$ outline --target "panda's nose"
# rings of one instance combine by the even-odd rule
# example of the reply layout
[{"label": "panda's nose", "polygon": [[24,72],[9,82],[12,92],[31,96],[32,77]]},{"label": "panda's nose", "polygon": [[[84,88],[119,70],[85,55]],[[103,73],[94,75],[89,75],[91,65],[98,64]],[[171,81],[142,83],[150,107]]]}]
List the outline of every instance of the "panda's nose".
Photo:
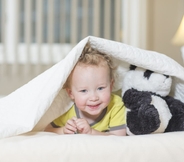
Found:
[{"label": "panda's nose", "polygon": [[169,75],[165,75],[165,74],[163,75],[167,78],[169,78]]}]

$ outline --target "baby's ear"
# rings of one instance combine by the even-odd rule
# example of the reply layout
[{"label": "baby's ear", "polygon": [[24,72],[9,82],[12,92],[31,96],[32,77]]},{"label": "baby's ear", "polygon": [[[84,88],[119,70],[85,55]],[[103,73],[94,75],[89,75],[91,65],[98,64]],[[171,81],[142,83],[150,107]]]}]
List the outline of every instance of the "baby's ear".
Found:
[{"label": "baby's ear", "polygon": [[73,91],[69,88],[66,88],[66,90],[68,94],[71,99],[74,99],[72,92]]},{"label": "baby's ear", "polygon": [[114,83],[114,79],[111,79],[111,81],[110,85],[111,91],[112,91]]}]

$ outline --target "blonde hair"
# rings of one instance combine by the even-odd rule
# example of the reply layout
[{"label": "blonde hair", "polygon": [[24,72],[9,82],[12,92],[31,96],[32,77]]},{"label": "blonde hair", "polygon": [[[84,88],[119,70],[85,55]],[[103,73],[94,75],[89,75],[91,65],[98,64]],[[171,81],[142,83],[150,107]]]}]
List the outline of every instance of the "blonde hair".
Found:
[{"label": "blonde hair", "polygon": [[87,43],[83,50],[81,55],[78,60],[78,61],[75,66],[74,68],[67,79],[63,87],[64,88],[69,88],[70,86],[71,78],[73,71],[77,65],[81,65],[80,64],[88,66],[88,65],[99,66],[108,66],[110,74],[108,75],[110,75],[110,79],[114,80],[114,72],[113,72],[115,68],[113,64],[113,62],[110,56],[106,54],[100,52],[95,49],[92,48],[89,43]]}]

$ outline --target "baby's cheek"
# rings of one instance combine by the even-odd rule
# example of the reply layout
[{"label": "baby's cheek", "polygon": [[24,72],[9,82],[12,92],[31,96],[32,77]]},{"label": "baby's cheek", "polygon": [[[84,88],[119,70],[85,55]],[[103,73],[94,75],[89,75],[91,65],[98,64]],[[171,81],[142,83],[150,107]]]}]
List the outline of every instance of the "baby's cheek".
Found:
[{"label": "baby's cheek", "polygon": [[112,95],[107,94],[103,96],[103,101],[108,104],[110,102],[111,96]]},{"label": "baby's cheek", "polygon": [[85,101],[81,98],[79,98],[75,100],[75,104],[76,104],[78,108],[80,108],[84,106],[85,106]]}]

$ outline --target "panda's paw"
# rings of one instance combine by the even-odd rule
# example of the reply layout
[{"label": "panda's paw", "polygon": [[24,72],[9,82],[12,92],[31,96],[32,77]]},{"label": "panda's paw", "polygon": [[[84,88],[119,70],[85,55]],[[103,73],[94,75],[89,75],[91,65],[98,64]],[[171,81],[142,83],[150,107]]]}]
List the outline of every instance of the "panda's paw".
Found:
[{"label": "panda's paw", "polygon": [[145,106],[141,106],[139,110],[131,111],[127,112],[127,126],[129,130],[132,134],[138,135],[143,134],[149,134],[153,132],[158,129],[160,125],[160,121],[158,112],[153,105],[147,105]]},{"label": "panda's paw", "polygon": [[142,105],[143,103],[144,105],[147,104],[149,105],[150,104],[152,99],[151,98],[151,94],[148,92],[142,92],[132,88],[132,89],[127,90],[124,94],[122,98],[123,101],[126,107],[127,108],[131,110],[135,110],[140,108]]}]

